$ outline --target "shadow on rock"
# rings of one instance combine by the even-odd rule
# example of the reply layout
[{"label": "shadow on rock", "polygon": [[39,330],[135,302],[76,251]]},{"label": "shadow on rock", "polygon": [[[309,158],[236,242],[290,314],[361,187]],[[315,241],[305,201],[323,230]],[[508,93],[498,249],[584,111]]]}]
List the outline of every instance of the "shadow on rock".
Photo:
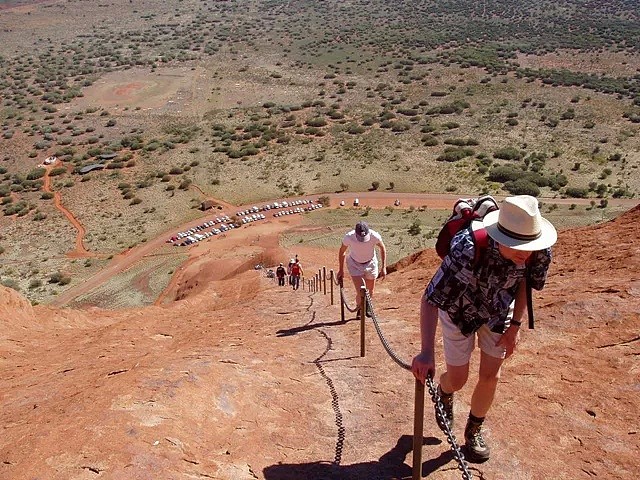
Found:
[{"label": "shadow on rock", "polygon": [[[403,435],[399,439],[395,447],[380,457],[379,461],[375,461],[346,465],[338,465],[334,463],[320,461],[302,464],[279,464],[266,467],[263,472],[265,480],[399,480],[412,479],[412,468],[405,463],[405,458],[412,450],[413,437],[409,435]],[[453,459],[453,455],[445,452],[438,457],[423,464],[422,475],[428,474],[433,472]],[[434,437],[425,437],[422,445],[440,445],[442,441]]]},{"label": "shadow on rock", "polygon": [[282,337],[294,335],[298,333],[319,328],[323,327],[336,326],[344,325],[351,321],[356,319],[347,319],[343,321],[341,320],[333,322],[314,323],[288,329],[279,330],[275,333],[277,337]]}]

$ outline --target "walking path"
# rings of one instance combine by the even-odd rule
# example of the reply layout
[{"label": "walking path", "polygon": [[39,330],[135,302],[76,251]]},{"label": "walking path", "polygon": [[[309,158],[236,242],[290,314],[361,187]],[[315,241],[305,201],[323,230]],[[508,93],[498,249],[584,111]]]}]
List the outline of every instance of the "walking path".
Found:
[{"label": "walking path", "polygon": [[75,249],[67,253],[67,256],[74,258],[79,258],[94,257],[96,255],[88,251],[83,244],[86,231],[84,227],[68,209],[66,209],[62,203],[61,194],[59,191],[53,191],[51,188],[51,180],[50,173],[52,169],[63,165],[62,161],[45,166],[46,170],[44,181],[43,190],[46,192],[53,193],[54,197],[54,205],[69,221],[77,231],[75,245]]}]

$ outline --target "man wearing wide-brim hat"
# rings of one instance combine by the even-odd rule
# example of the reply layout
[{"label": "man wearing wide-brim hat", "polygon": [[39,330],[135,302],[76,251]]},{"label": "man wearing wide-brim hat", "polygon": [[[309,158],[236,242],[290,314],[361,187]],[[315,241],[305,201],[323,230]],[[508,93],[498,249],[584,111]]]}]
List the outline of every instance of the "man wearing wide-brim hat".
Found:
[{"label": "man wearing wide-brim hat", "polygon": [[450,250],[428,285],[422,298],[420,316],[422,352],[413,359],[412,370],[417,379],[424,382],[425,377],[435,375],[435,333],[439,318],[441,324],[446,371],[440,375],[438,390],[444,407],[445,419],[435,416],[439,426],[444,430],[443,422],[453,427],[453,395],[466,384],[469,372],[469,361],[477,339],[480,350],[479,378],[472,395],[469,415],[465,430],[465,441],[468,460],[480,462],[489,459],[490,450],[482,431],[483,421],[492,404],[503,361],[512,354],[518,342],[520,325],[526,308],[526,275],[532,288],[543,289],[551,259],[551,246],[557,241],[557,233],[552,224],[541,216],[536,198],[524,195],[505,198],[499,210],[488,213],[481,222],[489,238],[479,257],[475,257],[477,247],[474,243],[473,226],[462,230],[451,239]]}]

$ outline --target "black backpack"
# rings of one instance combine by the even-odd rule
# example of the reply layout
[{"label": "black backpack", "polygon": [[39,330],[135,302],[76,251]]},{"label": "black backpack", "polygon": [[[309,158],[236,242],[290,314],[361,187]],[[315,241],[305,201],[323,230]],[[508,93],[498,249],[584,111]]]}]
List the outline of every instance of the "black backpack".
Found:
[{"label": "black backpack", "polygon": [[[482,224],[482,220],[488,213],[500,209],[494,197],[487,195],[477,198],[459,199],[455,202],[452,213],[439,232],[435,247],[439,257],[443,259],[449,254],[451,241],[456,234],[463,229],[471,227],[471,233],[475,248],[474,261],[474,266],[478,265],[488,246],[488,235]],[[530,330],[534,328],[534,322],[532,292],[529,267],[526,271],[526,289],[528,318]]]}]

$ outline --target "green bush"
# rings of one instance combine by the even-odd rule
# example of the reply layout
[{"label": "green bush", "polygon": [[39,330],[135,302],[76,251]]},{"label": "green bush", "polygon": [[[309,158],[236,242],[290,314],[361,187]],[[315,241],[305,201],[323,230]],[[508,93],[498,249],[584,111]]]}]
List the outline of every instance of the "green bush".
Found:
[{"label": "green bush", "polygon": [[568,187],[565,189],[565,193],[568,197],[575,198],[587,198],[588,196],[588,190],[587,188],[579,187]]},{"label": "green bush", "polygon": [[432,135],[423,135],[421,141],[422,139],[422,143],[426,146],[435,146],[439,143],[437,138]]},{"label": "green bush", "polygon": [[310,127],[317,127],[315,128],[326,126],[327,124],[326,120],[322,117],[313,117],[315,118],[307,119],[306,124]]},{"label": "green bush", "polygon": [[45,168],[39,167],[41,168],[36,168],[30,171],[27,175],[27,180],[35,180],[44,177],[46,170]]},{"label": "green bush", "polygon": [[540,194],[540,190],[538,186],[534,183],[528,180],[524,179],[517,179],[519,180],[509,181],[504,184],[504,188],[513,195],[526,195],[537,196]]},{"label": "green bush", "polygon": [[498,150],[492,154],[496,158],[506,160],[521,160],[525,153],[521,151],[514,147],[507,147]]},{"label": "green bush", "polygon": [[56,167],[49,172],[49,176],[57,176],[66,173],[66,171],[67,171],[65,167]]},{"label": "green bush", "polygon": [[474,150],[469,148],[463,148],[447,147],[443,153],[436,158],[437,161],[441,161],[454,162],[473,155],[475,154]]}]

